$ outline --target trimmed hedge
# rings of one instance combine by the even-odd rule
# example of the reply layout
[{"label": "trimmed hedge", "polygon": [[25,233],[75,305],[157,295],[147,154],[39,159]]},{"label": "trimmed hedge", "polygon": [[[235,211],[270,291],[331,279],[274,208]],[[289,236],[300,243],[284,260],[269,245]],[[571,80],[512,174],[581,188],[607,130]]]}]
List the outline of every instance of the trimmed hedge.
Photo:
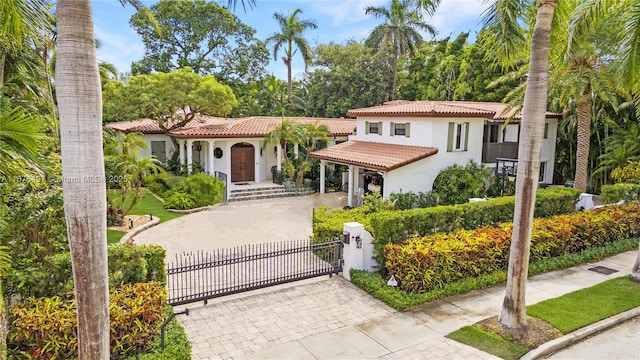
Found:
[{"label": "trimmed hedge", "polygon": [[[5,291],[6,295],[19,294],[22,298],[59,296],[65,298],[71,296],[73,291],[73,278],[70,253],[66,252],[46,257],[42,263],[22,271],[11,272],[7,277]],[[165,249],[158,245],[140,245],[116,244],[108,246],[109,283],[111,288],[116,288],[122,285],[141,282],[158,281],[164,284],[166,280],[165,263]]]},{"label": "trimmed hedge", "polygon": [[[408,293],[395,287],[388,286],[385,279],[378,273],[373,273],[352,269],[350,273],[352,283],[371,295],[397,310],[401,310],[454,295],[461,294],[474,290],[486,288],[506,281],[507,275],[506,270],[497,270],[493,272],[482,274],[477,277],[464,278],[451,283],[443,284],[423,293]],[[579,253],[569,253],[557,257],[544,259],[537,261],[532,261],[529,266],[529,276],[567,268],[589,262],[594,262],[619,253],[637,249],[638,245],[638,238],[620,240],[601,246],[592,247],[584,250]]]},{"label": "trimmed hedge", "polygon": [[[383,248],[387,271],[395,276],[403,290],[413,292],[423,292],[453,281],[506,269],[513,225],[509,223],[494,227],[484,227],[473,230],[459,230],[447,234],[439,233],[419,238],[408,239],[402,245],[388,244]],[[534,220],[531,245],[531,260],[534,261],[553,257],[568,253],[576,253],[593,246],[601,246],[619,239],[636,237],[640,236],[640,203],[636,202],[619,206],[610,206],[591,211]]]},{"label": "trimmed hedge", "polygon": [[[344,222],[356,221],[362,223],[372,234],[376,240],[376,246],[379,251],[387,243],[399,243],[411,236],[423,236],[439,232],[450,232],[459,229],[472,229],[482,226],[488,226],[512,220],[515,203],[515,196],[490,199],[482,202],[395,211],[383,211],[371,213],[367,213],[358,208],[348,210],[336,209],[331,210],[321,209],[314,212],[313,223],[313,237],[319,241],[324,241],[332,239],[342,233]],[[580,191],[572,188],[550,188],[537,190],[535,217],[546,217],[575,212],[575,207]]]},{"label": "trimmed hedge", "polygon": [[[75,300],[63,300],[57,297],[50,298],[30,298],[18,305],[9,307],[9,317],[12,325],[9,334],[8,345],[10,358],[72,359],[77,357],[77,325]],[[167,290],[158,282],[127,285],[110,292],[111,359],[124,359],[130,356],[149,351],[151,342],[158,336],[166,303]]]},{"label": "trimmed hedge", "polygon": [[601,191],[602,196],[605,203],[615,203],[621,200],[629,201],[638,200],[640,199],[640,184],[624,183],[620,183],[612,185],[603,185]]}]

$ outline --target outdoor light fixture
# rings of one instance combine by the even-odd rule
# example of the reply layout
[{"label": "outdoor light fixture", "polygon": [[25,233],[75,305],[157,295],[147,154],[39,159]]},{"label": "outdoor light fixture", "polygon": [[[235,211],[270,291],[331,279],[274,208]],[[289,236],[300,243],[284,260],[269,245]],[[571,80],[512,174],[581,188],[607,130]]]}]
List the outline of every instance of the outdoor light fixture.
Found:
[{"label": "outdoor light fixture", "polygon": [[340,241],[344,244],[349,244],[350,240],[350,233],[346,231],[343,232],[343,233],[339,235],[339,237]]},{"label": "outdoor light fixture", "polygon": [[196,150],[196,151],[200,152],[202,149],[202,145],[199,143],[195,146]]},{"label": "outdoor light fixture", "polygon": [[356,248],[361,249],[362,247],[362,240],[360,236],[356,236],[355,241],[356,239]]}]

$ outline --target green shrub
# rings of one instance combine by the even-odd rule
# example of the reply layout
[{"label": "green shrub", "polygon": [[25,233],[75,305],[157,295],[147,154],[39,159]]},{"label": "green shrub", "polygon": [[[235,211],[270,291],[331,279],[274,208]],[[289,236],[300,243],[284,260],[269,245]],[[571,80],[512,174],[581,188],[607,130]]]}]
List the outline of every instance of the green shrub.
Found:
[{"label": "green shrub", "polygon": [[195,203],[194,207],[199,207],[211,205],[222,202],[225,189],[225,184],[217,178],[204,173],[199,173],[197,174],[191,175],[184,179],[173,188],[176,192],[186,193],[192,196]]},{"label": "green shrub", "polygon": [[175,192],[166,199],[164,204],[165,208],[170,209],[178,209],[182,210],[191,209],[196,207],[196,201],[193,195],[187,193],[181,192]]},{"label": "green shrub", "polygon": [[[401,245],[389,244],[384,247],[385,263],[387,270],[396,277],[403,290],[415,292],[423,292],[446,283],[450,283],[463,278],[472,277],[506,268],[513,224],[508,223],[495,227],[484,227],[473,230],[460,230],[450,233],[439,233],[419,238],[408,239]],[[567,253],[576,253],[591,247],[604,245],[620,239],[640,236],[640,202],[619,206],[611,206],[591,211],[534,220],[531,244],[531,261],[539,260],[557,256]]]},{"label": "green shrub", "polygon": [[[127,359],[130,360],[191,360],[191,344],[188,339],[183,327],[178,322],[176,317],[167,324],[165,331],[165,349],[160,348],[161,343],[161,339],[159,335],[150,345],[151,349],[149,353],[135,355]],[[165,309],[165,319],[173,313],[173,307],[167,306]]]},{"label": "green shrub", "polygon": [[614,203],[623,200],[627,201],[638,200],[640,199],[640,184],[624,183],[621,183],[613,185],[603,185],[601,191],[604,203]]},{"label": "green shrub", "polygon": [[[449,232],[459,229],[472,229],[482,226],[493,225],[512,220],[515,203],[515,196],[491,199],[481,202],[413,209],[407,210],[383,211],[368,213],[363,207],[348,210],[338,209],[329,210],[325,209],[315,210],[313,217],[313,238],[325,241],[335,238],[342,233],[344,222],[360,222],[370,231],[376,240],[376,247],[379,252],[386,243],[399,243],[408,237],[429,235],[438,232]],[[547,217],[555,215],[574,212],[575,207],[580,191],[572,188],[550,188],[537,190],[535,217]],[[384,263],[383,259],[379,257],[379,262]]]},{"label": "green shrub", "polygon": [[[77,328],[75,300],[63,300],[57,297],[49,298],[30,298],[20,304],[9,307],[9,318],[11,325],[8,340],[9,356],[13,358],[72,359],[77,357]],[[147,352],[151,343],[158,335],[166,302],[167,291],[159,282],[128,285],[110,292],[111,359],[124,359],[135,354]]]},{"label": "green shrub", "polygon": [[479,165],[471,160],[467,165],[463,166],[457,165],[452,165],[441,171],[435,179],[433,185],[433,192],[437,193],[439,197],[439,204],[447,205],[465,203],[471,198],[478,197],[484,197],[489,184],[493,177],[492,170],[484,165]]},{"label": "green shrub", "polygon": [[144,182],[145,187],[160,196],[166,198],[171,196],[178,184],[184,181],[185,177],[181,176],[174,175],[169,173],[161,173],[159,174],[155,174],[149,175],[145,177]]},{"label": "green shrub", "polygon": [[[33,297],[48,297],[55,296],[66,298],[73,295],[73,277],[71,264],[70,253],[66,252],[46,257],[38,264],[33,263],[29,266],[9,273],[5,281],[4,293],[8,295],[19,294],[22,298]],[[165,249],[158,245],[140,245],[116,244],[108,247],[108,261],[110,288],[116,288],[124,284],[152,281],[156,280],[162,283],[166,282],[165,264],[164,266]]]},{"label": "green shrub", "polygon": [[395,204],[394,208],[397,210],[404,210],[416,208],[424,208],[436,206],[438,202],[438,197],[436,193],[431,191],[427,192],[418,192],[417,194],[411,191],[406,193],[392,193],[389,197],[389,201]]}]

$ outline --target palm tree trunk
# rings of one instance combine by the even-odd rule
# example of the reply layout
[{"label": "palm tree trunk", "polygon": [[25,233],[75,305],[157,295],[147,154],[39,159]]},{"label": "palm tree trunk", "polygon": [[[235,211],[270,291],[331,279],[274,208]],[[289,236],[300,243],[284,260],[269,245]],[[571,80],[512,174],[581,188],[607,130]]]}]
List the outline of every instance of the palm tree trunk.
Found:
[{"label": "palm tree trunk", "polygon": [[525,295],[534,208],[540,164],[541,146],[543,141],[544,123],[547,101],[548,57],[549,59],[551,24],[557,0],[540,0],[538,4],[537,17],[531,44],[530,57],[530,68],[524,102],[521,138],[519,142],[519,152],[513,233],[511,242],[506,291],[499,320],[501,324],[518,332],[527,328],[525,301]]},{"label": "palm tree trunk", "polygon": [[290,100],[292,95],[292,75],[291,60],[293,60],[289,57],[284,60],[285,63],[287,67],[287,77],[288,81],[287,86],[287,92],[288,100]]},{"label": "palm tree trunk", "polygon": [[587,187],[587,176],[589,155],[591,123],[592,119],[592,103],[590,86],[587,86],[577,106],[578,117],[577,132],[576,168],[575,173],[575,187],[580,190],[586,191]]},{"label": "palm tree trunk", "polygon": [[629,276],[631,280],[636,282],[640,282],[640,244],[637,258],[635,263],[632,269],[630,276]]},{"label": "palm tree trunk", "polygon": [[60,120],[64,209],[70,246],[77,307],[78,331],[78,356],[80,360],[108,359],[110,352],[109,305],[107,267],[106,228],[106,189],[104,179],[104,166],[102,146],[102,114],[100,81],[96,57],[90,0],[59,0],[57,4],[58,56],[56,68],[56,81]]}]

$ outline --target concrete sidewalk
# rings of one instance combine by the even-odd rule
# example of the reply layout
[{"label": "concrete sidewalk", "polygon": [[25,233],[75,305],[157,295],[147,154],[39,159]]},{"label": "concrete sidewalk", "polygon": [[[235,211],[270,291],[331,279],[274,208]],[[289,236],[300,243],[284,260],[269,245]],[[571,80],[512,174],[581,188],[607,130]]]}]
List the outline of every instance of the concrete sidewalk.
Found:
[{"label": "concrete sidewalk", "polygon": [[[504,293],[504,284],[451,297],[402,312],[397,312],[383,305],[340,277],[332,279],[228,300],[194,309],[192,316],[180,318],[194,347],[193,359],[243,358],[248,359],[493,359],[491,355],[448,339],[445,335],[462,327],[499,313]],[[527,288],[527,303],[531,304],[594,285],[612,278],[629,274],[638,252],[630,251],[598,262],[536,276],[530,279]],[[610,275],[604,275],[587,269],[602,266],[618,271]],[[615,348],[624,345],[609,339],[598,346]]]}]

